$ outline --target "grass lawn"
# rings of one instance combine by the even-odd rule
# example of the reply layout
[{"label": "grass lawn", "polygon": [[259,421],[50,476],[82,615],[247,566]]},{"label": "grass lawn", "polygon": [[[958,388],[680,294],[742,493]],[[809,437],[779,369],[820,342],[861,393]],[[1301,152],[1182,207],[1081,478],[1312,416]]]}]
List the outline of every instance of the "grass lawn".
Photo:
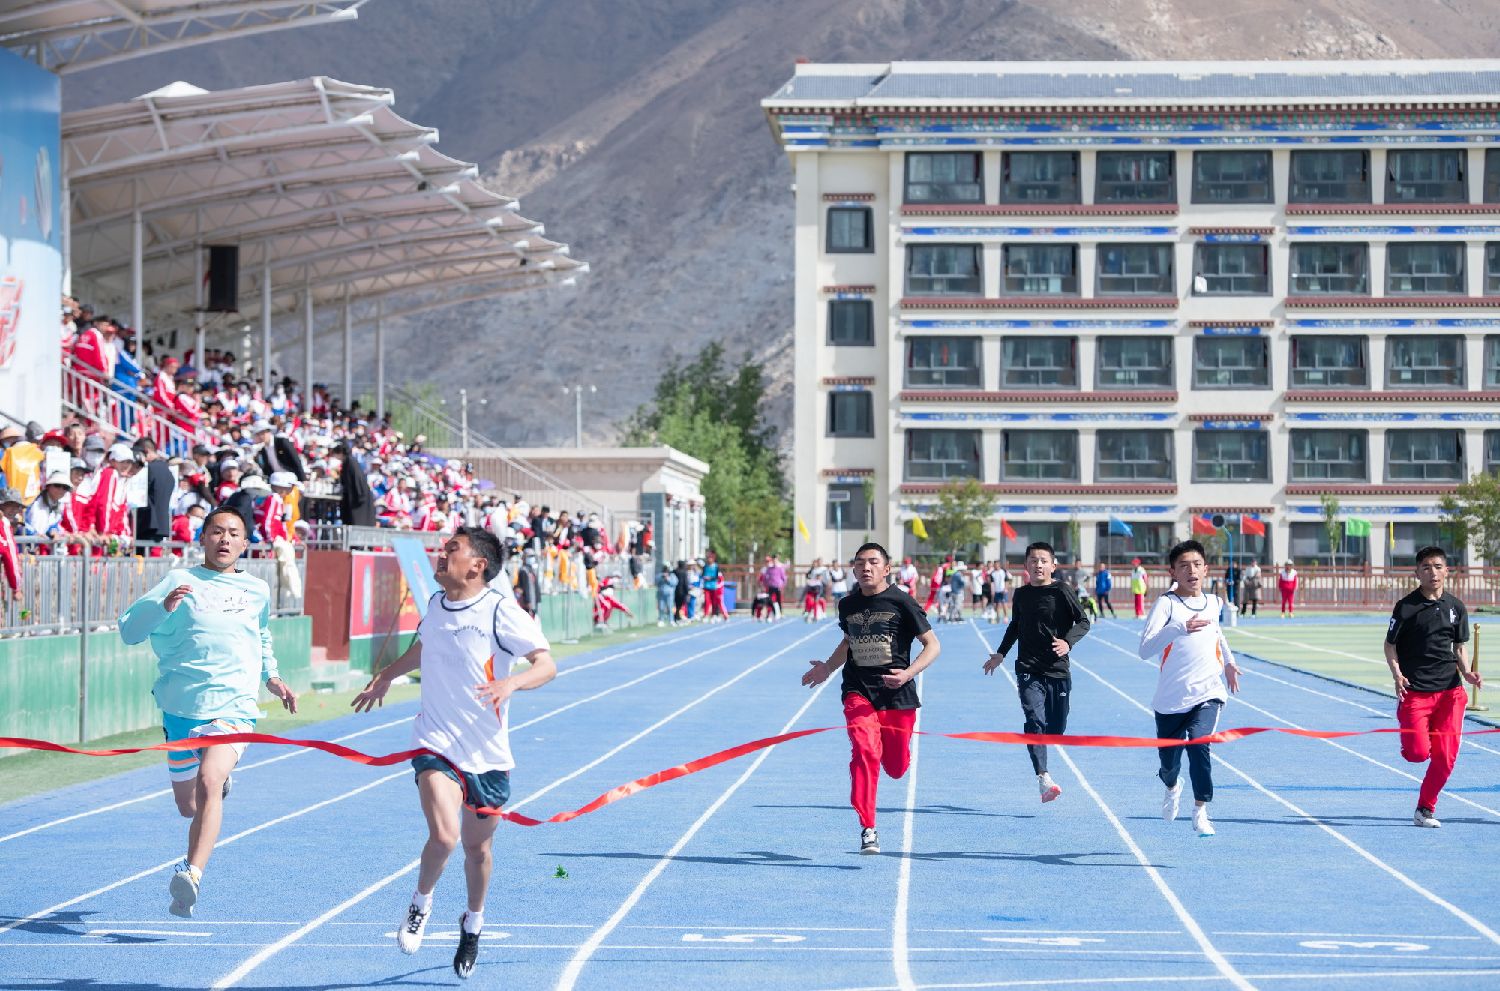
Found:
[{"label": "grass lawn", "polygon": [[[1382,653],[1387,617],[1373,614],[1358,622],[1347,616],[1321,621],[1316,617],[1308,617],[1306,622],[1282,623],[1257,628],[1253,619],[1241,621],[1240,626],[1224,630],[1231,649],[1342,682],[1369,688],[1394,698],[1394,687]],[[1479,656],[1481,671],[1492,675],[1500,686],[1500,621],[1473,623],[1479,637]],[[1478,715],[1487,723],[1500,715],[1500,694],[1493,703],[1497,708],[1495,713]],[[1481,704],[1492,704],[1482,697]]]}]

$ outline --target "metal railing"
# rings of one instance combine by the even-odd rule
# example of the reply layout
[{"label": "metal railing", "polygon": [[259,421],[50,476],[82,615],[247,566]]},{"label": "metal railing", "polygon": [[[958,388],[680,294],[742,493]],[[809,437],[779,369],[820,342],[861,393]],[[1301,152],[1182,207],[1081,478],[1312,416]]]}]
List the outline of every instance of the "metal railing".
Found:
[{"label": "metal railing", "polygon": [[[18,601],[7,596],[0,606],[0,636],[28,636],[111,630],[116,628],[120,613],[154,586],[172,569],[189,567],[202,561],[198,545],[173,542],[136,545],[140,552],[93,557],[91,548],[84,548],[84,554],[68,554],[66,546],[32,538],[20,538],[22,598]],[[273,593],[272,612],[275,616],[301,615],[303,601],[271,555],[256,548],[240,561],[241,569],[266,581]],[[300,580],[306,577],[305,549],[297,548],[293,564]]]},{"label": "metal railing", "polygon": [[391,548],[393,540],[399,538],[420,540],[426,548],[437,549],[442,545],[445,536],[435,531],[420,531],[383,527],[374,527],[334,524],[314,524],[308,534],[307,545],[313,549],[322,550],[378,550]]},{"label": "metal railing", "polygon": [[[607,525],[613,526],[610,510],[606,506],[543,469],[514,454],[485,435],[461,422],[455,421],[449,413],[434,406],[427,400],[401,387],[386,384],[388,413],[391,400],[400,405],[408,440],[420,433],[427,437],[425,448],[442,456],[472,460],[479,477],[493,483],[500,492],[522,494],[529,502],[598,512]],[[353,390],[362,396],[361,405],[373,407],[373,388],[362,384]]]},{"label": "metal railing", "polygon": [[128,443],[143,436],[149,437],[167,454],[186,456],[199,438],[199,431],[184,429],[176,420],[183,415],[178,411],[167,409],[146,396],[133,398],[114,389],[111,383],[95,380],[67,366],[61,368],[62,380],[62,404],[64,409],[83,418],[98,428],[115,434]]}]

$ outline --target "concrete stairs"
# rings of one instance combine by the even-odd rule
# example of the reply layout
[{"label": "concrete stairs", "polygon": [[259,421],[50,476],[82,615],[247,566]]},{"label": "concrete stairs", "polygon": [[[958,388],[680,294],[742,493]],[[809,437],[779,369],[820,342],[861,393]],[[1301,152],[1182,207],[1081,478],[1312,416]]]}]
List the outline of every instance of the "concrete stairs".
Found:
[{"label": "concrete stairs", "polygon": [[357,690],[363,687],[370,677],[364,672],[351,669],[348,660],[329,660],[326,647],[312,646],[311,651],[311,685],[314,692],[339,692]]}]

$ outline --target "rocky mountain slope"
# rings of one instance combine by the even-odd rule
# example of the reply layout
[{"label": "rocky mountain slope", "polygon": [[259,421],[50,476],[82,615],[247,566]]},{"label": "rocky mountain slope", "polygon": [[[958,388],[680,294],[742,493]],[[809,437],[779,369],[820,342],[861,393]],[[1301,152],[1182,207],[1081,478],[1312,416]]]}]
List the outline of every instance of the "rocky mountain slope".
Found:
[{"label": "rocky mountain slope", "polygon": [[942,0],[372,0],[355,24],[291,31],[132,62],[67,78],[64,98],[71,107],[101,103],[181,78],[212,89],[317,74],[395,88],[399,113],[442,130],[442,149],[473,162],[594,268],[576,287],[432,314],[389,335],[409,380],[467,386],[493,400],[479,428],[508,445],[560,442],[572,433],[572,400],[561,387],[577,381],[601,386],[585,430],[598,440],[614,437],[614,424],[649,394],[664,361],[717,339],[767,365],[769,415],[783,425],[790,420],[791,176],[757,103],[790,75],[795,59],[869,61],[900,59],[1375,58],[1487,57],[1500,42],[1500,4],[1486,0]]}]

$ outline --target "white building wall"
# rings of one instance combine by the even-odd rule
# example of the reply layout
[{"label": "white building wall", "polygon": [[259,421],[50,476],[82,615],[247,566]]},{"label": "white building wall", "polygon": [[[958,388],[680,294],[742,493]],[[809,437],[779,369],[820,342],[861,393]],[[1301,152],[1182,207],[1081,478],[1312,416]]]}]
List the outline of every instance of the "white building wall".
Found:
[{"label": "white building wall", "polygon": [[[1291,491],[1291,431],[1319,425],[1298,416],[1326,413],[1368,433],[1368,479],[1340,500],[1377,525],[1370,541],[1371,563],[1386,564],[1385,523],[1436,521],[1436,494],[1393,491],[1384,460],[1387,428],[1428,426],[1462,430],[1469,473],[1483,469],[1485,429],[1500,429],[1500,419],[1443,420],[1445,413],[1496,415],[1490,404],[1385,400],[1386,338],[1392,333],[1422,333],[1431,322],[1458,316],[1478,322],[1451,332],[1463,335],[1468,392],[1482,392],[1486,335],[1500,333],[1500,319],[1485,327],[1485,310],[1381,306],[1390,242],[1457,239],[1466,243],[1467,295],[1484,296],[1485,243],[1500,240],[1500,204],[1490,217],[1346,212],[1313,217],[1285,211],[1293,148],[1270,146],[1276,203],[1219,205],[1192,203],[1194,153],[1244,148],[1241,136],[1226,133],[1221,144],[1186,144],[1188,134],[1155,136],[1175,150],[1178,213],[1126,216],[1061,209],[1054,213],[903,214],[905,157],[910,151],[952,149],[943,142],[790,151],[796,182],[796,450],[793,467],[797,512],[814,534],[811,547],[797,538],[795,557],[832,557],[837,540],[827,524],[827,483],[842,472],[874,472],[876,536],[899,555],[912,517],[936,499],[904,486],[905,435],[914,418],[938,414],[963,418],[943,425],[981,430],[983,482],[994,488],[998,509],[987,554],[999,554],[998,519],[1081,524],[1080,557],[1091,562],[1097,553],[1094,526],[1117,515],[1131,522],[1163,522],[1186,536],[1192,511],[1256,511],[1271,529],[1267,561],[1287,558],[1291,524],[1317,522],[1317,495]],[[1096,376],[1100,340],[1125,333],[1172,336],[1176,401],[1092,402],[1061,389],[1041,403],[985,395],[960,402],[902,399],[906,340],[938,331],[915,326],[916,322],[966,324],[952,332],[981,338],[980,393],[999,393],[1002,340],[1012,332],[1076,337],[1080,394],[1102,390]],[[1095,300],[1099,246],[1135,240],[1174,244],[1176,308],[1076,308],[1066,301],[1042,307],[1001,304],[950,310],[903,307],[906,246],[925,241],[981,243],[984,299],[1003,297],[1002,246],[1008,243],[1065,243],[1078,245],[1079,299]],[[1290,336],[1358,333],[1366,337],[1370,395],[1356,402],[1291,401]],[[1305,240],[1367,243],[1371,301],[1328,309],[1288,305],[1291,244]],[[1175,493],[1095,492],[1098,429],[1130,429],[1132,424],[1174,430]],[[1207,237],[1196,229],[1249,229],[1270,248],[1271,292],[1262,296],[1211,297],[1193,293],[1194,250]],[[1266,416],[1270,480],[1232,483],[1199,482],[1193,479],[1193,436],[1203,418],[1235,419]],[[1270,386],[1257,389],[1197,389],[1193,385],[1194,348],[1205,321],[1252,328],[1270,344]],[[1078,430],[1078,480],[1050,492],[1006,482],[1001,477],[1003,431],[1015,427]],[[873,194],[874,254],[828,254],[824,226],[830,194]],[[867,286],[874,313],[874,348],[828,347],[827,302],[833,287]],[[873,393],[876,429],[872,438],[827,437],[829,380],[856,380]],[[1038,145],[989,136],[980,151],[986,206],[999,204],[1004,151],[1038,151]],[[1083,207],[1093,203],[1097,151],[1109,148],[1110,135],[1077,134]],[[1385,146],[1366,143],[1370,155],[1371,207],[1384,203]],[[1470,201],[1481,201],[1485,149],[1478,137],[1468,151]],[[1094,321],[1093,325],[1020,330],[997,325],[1010,321]],[[1360,329],[1306,327],[1309,320],[1369,323]],[[1165,320],[1169,326],[1149,329],[1104,326]],[[1006,416],[1046,417],[1073,414],[1078,420],[1004,420]],[[1128,419],[1138,413],[1165,414],[1160,424]],[[923,236],[911,228],[946,228],[942,237]],[[1390,424],[1390,414],[1415,415],[1413,423]],[[1420,136],[1404,135],[1401,147],[1421,147]],[[1303,227],[1335,229],[1325,234],[1298,233]],[[846,552],[862,534],[843,534]],[[1418,321],[1415,328],[1400,329],[1397,321]]]}]

